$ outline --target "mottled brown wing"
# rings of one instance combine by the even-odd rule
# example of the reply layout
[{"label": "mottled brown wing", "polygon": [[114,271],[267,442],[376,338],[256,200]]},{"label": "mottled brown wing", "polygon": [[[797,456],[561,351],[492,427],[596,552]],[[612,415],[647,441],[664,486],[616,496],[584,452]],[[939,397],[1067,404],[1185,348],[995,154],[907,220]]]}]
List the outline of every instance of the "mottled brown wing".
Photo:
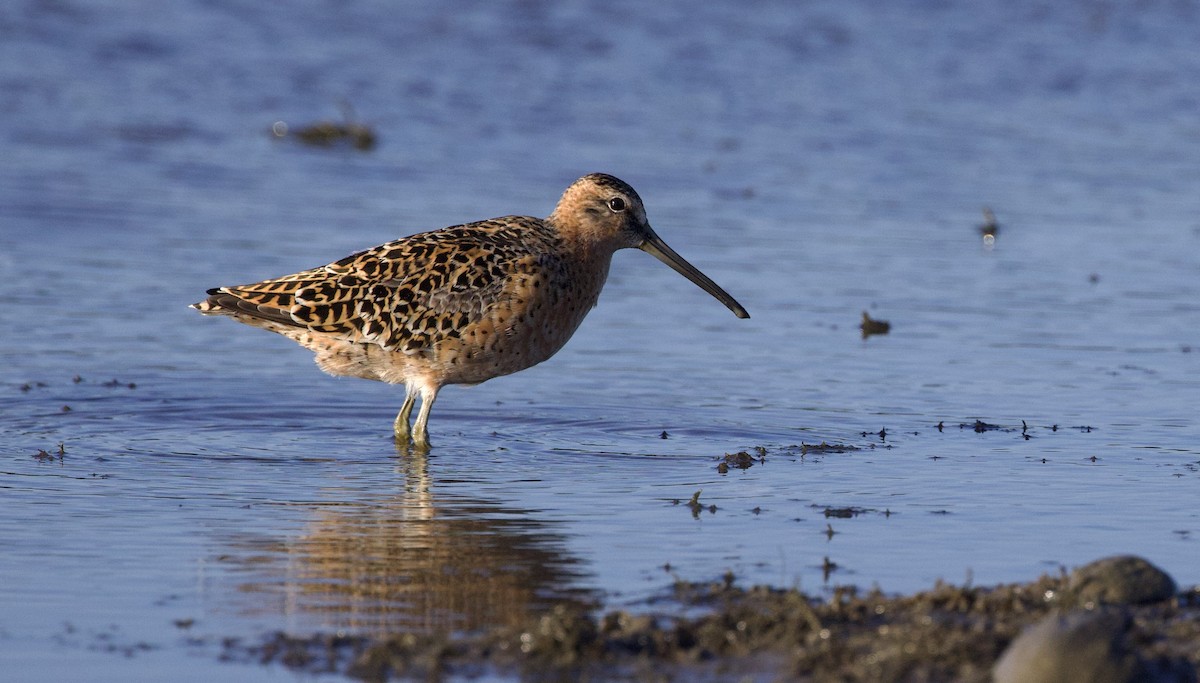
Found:
[{"label": "mottled brown wing", "polygon": [[457,337],[463,327],[484,317],[491,306],[505,300],[515,275],[528,272],[553,236],[538,218],[506,217],[415,235],[360,252],[326,266],[252,284],[214,289],[204,305],[290,327],[305,328],[349,341],[375,343],[413,354],[443,339]]}]

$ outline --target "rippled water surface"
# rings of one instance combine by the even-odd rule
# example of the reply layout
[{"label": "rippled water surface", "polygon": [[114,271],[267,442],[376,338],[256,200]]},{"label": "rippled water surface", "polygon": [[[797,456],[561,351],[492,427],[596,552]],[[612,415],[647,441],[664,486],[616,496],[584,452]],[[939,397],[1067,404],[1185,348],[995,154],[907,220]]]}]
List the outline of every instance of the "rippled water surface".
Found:
[{"label": "rippled water surface", "polygon": [[[466,630],[519,621],[555,602],[634,608],[679,578],[796,585],[816,593],[838,583],[916,591],[940,578],[986,584],[1021,580],[1114,553],[1142,553],[1187,585],[1200,581],[1196,407],[1200,402],[1200,219],[1195,218],[1200,151],[1200,10],[1191,2],[1120,4],[998,2],[958,9],[936,3],[495,3],[464,5],[310,2],[287,8],[240,2],[128,3],[10,2],[0,12],[0,667],[26,680],[137,679],[290,678],[284,670],[220,661],[222,639],[289,633]],[[393,386],[325,377],[291,341],[187,310],[206,288],[290,273],[416,231],[512,212],[546,216],[569,181],[589,171],[610,171],[637,187],[659,234],[742,302],[754,317],[744,321],[644,253],[619,252],[601,302],[563,352],[539,367],[473,388],[448,387],[434,411],[430,455],[397,454],[388,431],[403,394]],[[380,136],[370,153],[271,139],[270,124],[339,120],[347,108]],[[718,458],[744,450],[756,457],[753,467],[718,473]],[[862,311],[893,323],[890,334],[860,338]],[[991,249],[977,231],[986,204],[1002,224]],[[821,441],[857,448],[840,454],[803,451]]]}]

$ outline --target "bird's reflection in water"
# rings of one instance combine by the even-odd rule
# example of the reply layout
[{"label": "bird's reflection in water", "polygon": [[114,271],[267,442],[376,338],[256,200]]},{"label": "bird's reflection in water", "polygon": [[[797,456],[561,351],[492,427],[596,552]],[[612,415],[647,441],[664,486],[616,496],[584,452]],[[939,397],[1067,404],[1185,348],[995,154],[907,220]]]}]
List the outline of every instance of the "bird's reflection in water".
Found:
[{"label": "bird's reflection in water", "polygon": [[525,511],[477,498],[438,496],[432,492],[427,460],[422,454],[404,451],[398,454],[397,474],[404,482],[392,495],[338,504],[314,505],[305,532],[293,539],[261,541],[243,537],[232,542],[236,549],[225,557],[256,577],[240,585],[242,593],[255,596],[252,612],[282,613],[289,630],[336,631],[373,635],[401,632],[467,632],[489,627],[518,625],[555,604],[566,602],[587,608],[595,605],[595,595],[581,585],[585,577],[577,559],[566,554],[566,539]]}]

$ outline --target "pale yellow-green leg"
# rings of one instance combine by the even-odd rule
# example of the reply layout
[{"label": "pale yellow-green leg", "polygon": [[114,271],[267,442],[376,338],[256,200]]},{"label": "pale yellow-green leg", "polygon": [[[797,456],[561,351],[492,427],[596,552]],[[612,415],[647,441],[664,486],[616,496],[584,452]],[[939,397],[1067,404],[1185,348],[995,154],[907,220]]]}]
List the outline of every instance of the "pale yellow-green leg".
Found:
[{"label": "pale yellow-green leg", "polygon": [[408,442],[410,434],[409,420],[415,402],[416,392],[408,392],[404,402],[394,422],[394,430],[396,441]]},{"label": "pale yellow-green leg", "polygon": [[428,435],[428,422],[431,409],[438,392],[438,387],[426,387],[421,388],[421,406],[414,424],[412,440],[415,447],[427,450],[430,446]]}]

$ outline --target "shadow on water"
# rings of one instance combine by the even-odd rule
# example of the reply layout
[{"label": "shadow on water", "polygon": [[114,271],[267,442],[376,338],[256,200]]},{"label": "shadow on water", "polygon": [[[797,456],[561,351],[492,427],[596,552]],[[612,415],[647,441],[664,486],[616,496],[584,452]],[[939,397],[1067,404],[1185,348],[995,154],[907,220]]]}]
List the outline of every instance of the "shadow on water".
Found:
[{"label": "shadow on water", "polygon": [[271,539],[255,533],[237,534],[221,541],[229,547],[219,558],[239,576],[239,604],[258,615],[270,613],[326,630],[373,634],[470,632],[515,626],[556,605],[567,604],[584,610],[598,605],[597,596],[582,586],[586,578],[579,561],[567,552],[564,537],[530,511],[509,507],[481,498],[438,495],[430,475],[427,456],[397,449],[396,474],[404,482],[400,493],[383,497],[364,496],[354,501],[312,506],[303,532],[293,538]]}]

